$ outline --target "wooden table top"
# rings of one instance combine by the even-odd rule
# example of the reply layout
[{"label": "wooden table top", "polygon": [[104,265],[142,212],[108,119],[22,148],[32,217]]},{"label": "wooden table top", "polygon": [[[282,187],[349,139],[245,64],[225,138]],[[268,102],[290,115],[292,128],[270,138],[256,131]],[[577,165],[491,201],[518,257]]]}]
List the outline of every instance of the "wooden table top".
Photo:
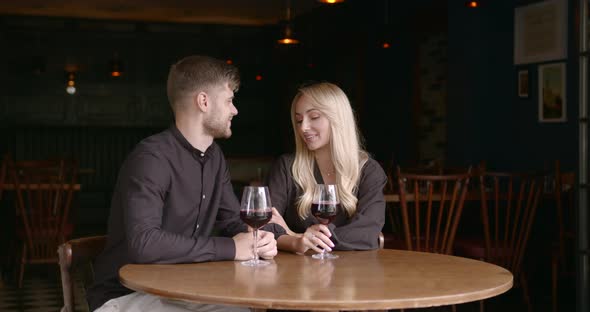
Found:
[{"label": "wooden table top", "polygon": [[304,256],[280,252],[271,265],[255,268],[243,266],[238,261],[229,261],[186,264],[162,265],[151,264],[146,265],[132,264],[123,266],[119,272],[121,283],[131,289],[169,298],[205,303],[235,305],[259,308],[321,310],[343,310],[358,309],[369,310],[425,307],[463,303],[488,298],[504,293],[512,287],[513,277],[510,272],[496,265],[464,258],[428,253],[383,249],[384,250],[336,252],[341,258],[325,261],[312,259],[308,254]]}]

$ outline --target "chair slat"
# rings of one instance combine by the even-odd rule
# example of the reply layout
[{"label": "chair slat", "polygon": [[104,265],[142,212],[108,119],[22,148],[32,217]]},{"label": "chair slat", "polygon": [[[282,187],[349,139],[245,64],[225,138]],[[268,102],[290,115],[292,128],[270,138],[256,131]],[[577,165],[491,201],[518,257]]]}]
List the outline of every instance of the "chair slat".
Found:
[{"label": "chair slat", "polygon": [[[414,173],[402,173],[398,166],[398,178],[401,208],[406,246],[410,250],[451,254],[455,235],[462,211],[469,183],[470,173],[444,175],[438,175]],[[412,206],[413,212],[407,210]],[[408,219],[412,216],[413,220]]]},{"label": "chair slat", "polygon": [[55,251],[58,245],[64,242],[70,233],[65,233],[68,227],[70,210],[77,180],[78,167],[76,162],[68,162],[61,159],[46,161],[24,161],[14,162],[9,165],[11,176],[15,186],[17,201],[17,208],[24,232],[24,242],[19,281],[19,286],[22,286],[22,279],[25,263],[57,263],[58,259]]},{"label": "chair slat", "polygon": [[[482,201],[482,222],[484,229],[486,252],[486,261],[492,262],[502,266],[513,272],[517,281],[522,262],[541,193],[541,189],[539,183],[540,175],[534,174],[510,173],[486,172],[480,178],[480,185]],[[488,197],[490,190],[493,195]]]}]

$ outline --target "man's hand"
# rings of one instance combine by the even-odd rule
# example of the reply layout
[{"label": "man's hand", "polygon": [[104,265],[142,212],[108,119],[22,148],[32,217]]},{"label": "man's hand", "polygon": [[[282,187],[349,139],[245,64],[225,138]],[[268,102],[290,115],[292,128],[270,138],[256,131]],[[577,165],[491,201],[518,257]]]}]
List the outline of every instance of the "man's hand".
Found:
[{"label": "man's hand", "polygon": [[[234,260],[247,260],[252,259],[253,255],[253,248],[254,240],[252,232],[246,232],[244,233],[240,233],[234,236],[233,238],[236,248],[236,252]],[[258,232],[258,242],[257,247],[258,255],[262,258],[267,259],[271,259],[277,254],[276,241],[273,234],[269,232],[260,230]]]},{"label": "man's hand", "polygon": [[252,258],[252,252],[253,238],[251,232],[243,232],[245,233],[240,233],[234,236],[233,238],[235,245],[236,253],[235,251],[235,256],[234,260],[246,260]]},{"label": "man's hand", "polygon": [[270,259],[274,258],[277,254],[277,244],[273,233],[261,230],[258,230],[258,244],[257,251],[260,258],[266,259]]}]

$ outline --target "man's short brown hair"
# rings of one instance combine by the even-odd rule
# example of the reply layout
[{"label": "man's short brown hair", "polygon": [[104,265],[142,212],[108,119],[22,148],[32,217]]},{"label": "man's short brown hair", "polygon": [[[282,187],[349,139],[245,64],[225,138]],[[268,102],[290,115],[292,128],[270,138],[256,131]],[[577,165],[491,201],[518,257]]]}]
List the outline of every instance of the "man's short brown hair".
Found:
[{"label": "man's short brown hair", "polygon": [[167,86],[167,93],[169,102],[172,109],[175,114],[178,108],[179,101],[195,92],[207,91],[211,87],[228,83],[230,88],[236,93],[240,84],[239,72],[236,67],[225,62],[208,56],[194,55],[182,59],[171,66],[168,77]]}]

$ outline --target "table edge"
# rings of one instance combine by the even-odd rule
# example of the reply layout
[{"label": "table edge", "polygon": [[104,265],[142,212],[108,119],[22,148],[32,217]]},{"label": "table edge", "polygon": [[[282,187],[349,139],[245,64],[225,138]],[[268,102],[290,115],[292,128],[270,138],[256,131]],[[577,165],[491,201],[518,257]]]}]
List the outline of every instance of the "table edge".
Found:
[{"label": "table edge", "polygon": [[[121,273],[129,264],[120,268],[119,273],[119,279],[122,285],[132,290],[146,293],[166,298],[172,300],[178,300],[208,304],[217,304],[269,309],[331,310],[350,309],[366,310],[368,306],[371,309],[397,309],[420,308],[459,304],[487,299],[505,293],[513,287],[514,277],[510,271],[500,266],[486,262],[488,264],[500,268],[510,274],[510,278],[506,283],[493,288],[475,292],[440,296],[422,299],[417,304],[413,298],[384,300],[385,299],[373,300],[367,300],[350,302],[342,301],[324,301],[317,303],[313,301],[283,300],[279,303],[272,300],[261,298],[232,298],[208,295],[192,294],[181,294],[168,292],[164,290],[141,286],[130,281],[124,279]],[[474,259],[464,258],[469,260],[478,261]],[[445,255],[455,257],[457,256]]]}]

